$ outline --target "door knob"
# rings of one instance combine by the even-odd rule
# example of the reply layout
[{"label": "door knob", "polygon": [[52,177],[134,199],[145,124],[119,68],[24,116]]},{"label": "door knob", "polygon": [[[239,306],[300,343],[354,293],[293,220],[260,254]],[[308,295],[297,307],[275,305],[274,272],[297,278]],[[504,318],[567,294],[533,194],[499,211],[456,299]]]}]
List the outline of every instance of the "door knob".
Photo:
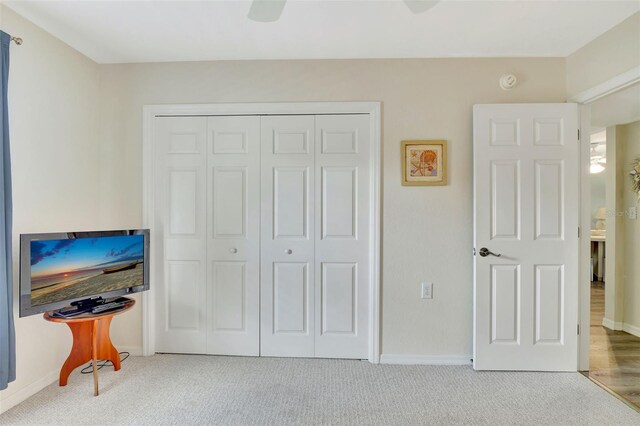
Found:
[{"label": "door knob", "polygon": [[229,251],[234,254],[238,252],[237,248],[231,248]]},{"label": "door knob", "polygon": [[502,254],[497,254],[492,252],[488,249],[486,247],[482,247],[479,252],[480,256],[485,257],[489,256],[490,255],[497,257],[500,257],[501,255]]},{"label": "door knob", "polygon": [[284,253],[288,254],[292,254],[294,252],[290,249],[288,249],[284,251],[286,252]]}]

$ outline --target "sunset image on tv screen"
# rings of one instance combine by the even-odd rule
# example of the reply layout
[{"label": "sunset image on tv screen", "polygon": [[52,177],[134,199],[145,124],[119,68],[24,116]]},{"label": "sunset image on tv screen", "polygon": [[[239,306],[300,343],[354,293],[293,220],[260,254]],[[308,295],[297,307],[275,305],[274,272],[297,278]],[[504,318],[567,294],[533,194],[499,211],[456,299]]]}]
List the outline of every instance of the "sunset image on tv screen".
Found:
[{"label": "sunset image on tv screen", "polygon": [[131,235],[127,236],[31,241],[31,305],[33,306],[89,296],[144,284],[143,263],[144,239],[143,235]]}]

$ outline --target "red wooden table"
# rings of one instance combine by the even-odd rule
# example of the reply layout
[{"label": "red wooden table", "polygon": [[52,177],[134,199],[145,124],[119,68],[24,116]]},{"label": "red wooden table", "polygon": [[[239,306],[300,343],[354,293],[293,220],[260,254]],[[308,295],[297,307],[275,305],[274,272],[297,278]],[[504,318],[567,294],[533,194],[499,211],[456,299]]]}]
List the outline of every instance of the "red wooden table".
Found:
[{"label": "red wooden table", "polygon": [[134,299],[129,299],[123,307],[108,312],[96,314],[88,313],[68,318],[64,318],[53,316],[53,312],[47,312],[43,315],[45,320],[53,322],[66,323],[69,327],[73,335],[73,345],[70,353],[60,371],[59,382],[60,387],[66,385],[70,374],[74,369],[92,360],[94,383],[94,396],[99,394],[98,385],[97,360],[108,360],[112,362],[115,371],[120,370],[121,366],[119,353],[112,343],[110,337],[110,325],[114,316],[122,313],[132,308],[135,303]]}]

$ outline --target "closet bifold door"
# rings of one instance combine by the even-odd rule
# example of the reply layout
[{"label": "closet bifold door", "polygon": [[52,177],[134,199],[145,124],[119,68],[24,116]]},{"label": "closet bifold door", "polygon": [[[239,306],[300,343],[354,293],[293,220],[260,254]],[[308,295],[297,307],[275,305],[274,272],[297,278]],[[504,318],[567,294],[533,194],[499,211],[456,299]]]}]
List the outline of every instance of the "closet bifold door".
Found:
[{"label": "closet bifold door", "polygon": [[349,358],[364,359],[368,358],[369,324],[370,224],[371,181],[370,158],[370,124],[368,115],[320,115],[316,117],[315,176],[316,187],[315,219],[315,356],[321,358]]},{"label": "closet bifold door", "polygon": [[259,356],[260,347],[260,315],[259,311],[260,277],[260,116],[220,116],[207,118],[207,204],[208,218],[206,250],[207,263],[206,302],[207,331],[206,350],[207,354]]},{"label": "closet bifold door", "polygon": [[314,116],[271,116],[262,118],[261,195],[262,202],[261,231],[261,356],[314,357],[314,279],[315,275],[314,266],[315,199],[314,192],[314,153],[315,147]]},{"label": "closet bifold door", "polygon": [[155,225],[153,238],[157,240],[157,251],[156,280],[152,285],[156,300],[156,351],[174,353],[204,353],[206,348],[206,167],[206,133],[207,119],[203,117],[157,117],[155,131],[154,221]]}]

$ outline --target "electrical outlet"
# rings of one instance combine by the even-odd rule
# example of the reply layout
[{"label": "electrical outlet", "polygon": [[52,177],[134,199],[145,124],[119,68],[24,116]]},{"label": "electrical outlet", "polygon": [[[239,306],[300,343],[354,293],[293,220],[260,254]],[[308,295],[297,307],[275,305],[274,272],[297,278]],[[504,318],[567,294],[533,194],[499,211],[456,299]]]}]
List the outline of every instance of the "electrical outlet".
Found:
[{"label": "electrical outlet", "polygon": [[432,299],[433,297],[433,283],[427,282],[422,282],[421,285],[421,298],[424,299]]}]

